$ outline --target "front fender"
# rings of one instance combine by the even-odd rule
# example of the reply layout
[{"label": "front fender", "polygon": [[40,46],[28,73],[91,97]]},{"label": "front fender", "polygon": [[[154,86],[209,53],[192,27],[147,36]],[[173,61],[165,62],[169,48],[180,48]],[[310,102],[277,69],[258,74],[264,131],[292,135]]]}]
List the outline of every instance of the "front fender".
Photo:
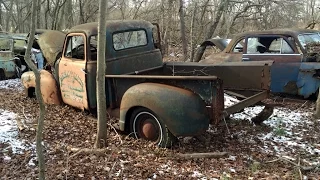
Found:
[{"label": "front fender", "polygon": [[129,88],[125,93],[122,99],[120,109],[120,129],[125,132],[126,123],[130,123],[129,121],[133,107],[144,107],[149,109],[155,113],[165,124],[172,134],[176,136],[183,136],[196,135],[201,133],[208,129],[210,121],[209,115],[204,102],[198,95],[188,90],[172,86],[154,83],[142,83]]},{"label": "front fender", "polygon": [[[55,104],[59,105],[62,104],[60,92],[55,79],[52,74],[45,70],[41,70],[40,72],[41,80],[40,78],[40,83],[41,91],[43,99],[46,104]],[[21,79],[23,85],[25,89],[34,88],[36,87],[35,76],[34,72],[30,71],[29,71],[22,74]]]}]

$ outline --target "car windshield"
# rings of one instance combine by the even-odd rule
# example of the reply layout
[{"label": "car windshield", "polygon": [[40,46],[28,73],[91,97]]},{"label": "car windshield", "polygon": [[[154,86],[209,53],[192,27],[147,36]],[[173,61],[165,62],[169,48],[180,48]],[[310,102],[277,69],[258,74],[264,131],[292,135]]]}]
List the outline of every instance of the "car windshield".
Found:
[{"label": "car windshield", "polygon": [[320,37],[319,33],[306,33],[298,35],[298,38],[302,46],[305,48],[306,45],[310,43],[319,42],[320,42]]},{"label": "car windshield", "polygon": [[13,43],[13,39],[10,39],[0,38],[0,51],[12,51]]}]

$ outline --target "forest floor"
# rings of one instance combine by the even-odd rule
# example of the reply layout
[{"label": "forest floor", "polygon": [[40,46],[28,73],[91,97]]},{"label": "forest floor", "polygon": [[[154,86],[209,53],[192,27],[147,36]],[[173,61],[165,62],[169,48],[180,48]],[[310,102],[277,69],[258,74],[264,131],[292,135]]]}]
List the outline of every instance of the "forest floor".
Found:
[{"label": "forest floor", "polygon": [[[303,100],[294,100],[286,98],[274,97],[268,100],[278,103],[282,107],[276,107],[272,116],[261,125],[257,126],[251,123],[250,118],[263,107],[247,107],[244,112],[233,115],[226,122],[210,128],[201,138],[189,137],[179,139],[179,143],[169,149],[159,148],[148,142],[131,138],[115,131],[112,127],[108,125],[108,152],[100,154],[86,154],[73,152],[71,148],[93,148],[96,134],[96,118],[90,114],[80,111],[68,106],[62,106],[48,105],[46,113],[44,135],[44,143],[47,179],[320,179],[320,120],[312,117],[315,106],[314,102]],[[0,81],[0,179],[36,179],[38,172],[35,151],[36,120],[39,112],[37,100],[25,97],[18,79],[12,80]],[[210,152],[228,152],[226,156],[218,158],[180,159],[176,154],[195,153],[207,153]],[[232,104],[235,100],[231,97],[226,97],[225,104]]]}]

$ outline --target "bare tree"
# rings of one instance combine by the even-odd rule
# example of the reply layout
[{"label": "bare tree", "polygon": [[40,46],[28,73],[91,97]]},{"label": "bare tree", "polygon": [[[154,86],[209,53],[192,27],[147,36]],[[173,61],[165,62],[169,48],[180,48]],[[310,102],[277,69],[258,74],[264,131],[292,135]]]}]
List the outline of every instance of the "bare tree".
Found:
[{"label": "bare tree", "polygon": [[97,70],[97,79],[96,77],[97,84],[97,110],[98,116],[97,131],[97,135],[95,144],[95,148],[99,148],[106,147],[107,145],[107,130],[106,125],[107,127],[106,106],[105,84],[105,72],[106,66],[105,59],[106,37],[106,16],[107,0],[100,0],[99,7],[100,10],[99,13],[98,38],[98,49]]},{"label": "bare tree", "polygon": [[[220,5],[218,9],[214,20],[209,28],[207,32],[204,40],[210,39],[215,31],[217,27],[223,13],[225,8],[228,6],[229,2],[229,0],[221,0],[220,3]],[[202,47],[199,47],[195,56],[195,62],[199,62],[204,53],[205,47],[201,46]]]},{"label": "bare tree", "polygon": [[180,24],[181,38],[182,42],[183,56],[184,61],[186,61],[188,58],[188,50],[187,52],[188,47],[185,30],[186,29],[185,25],[184,14],[185,16],[184,11],[184,4],[183,0],[180,0],[179,12]]},{"label": "bare tree", "polygon": [[35,75],[36,81],[36,88],[35,90],[37,99],[39,103],[40,108],[40,112],[38,120],[37,130],[36,137],[36,148],[38,161],[39,175],[39,179],[41,180],[45,179],[45,167],[43,151],[42,143],[43,135],[44,118],[46,109],[45,106],[42,96],[41,90],[40,87],[40,77],[41,79],[40,73],[37,69],[37,67],[32,62],[30,58],[31,49],[34,39],[35,30],[37,7],[37,0],[33,0],[32,3],[32,7],[31,26],[30,30],[31,29],[27,47],[25,55],[25,59],[27,64],[31,68]]}]

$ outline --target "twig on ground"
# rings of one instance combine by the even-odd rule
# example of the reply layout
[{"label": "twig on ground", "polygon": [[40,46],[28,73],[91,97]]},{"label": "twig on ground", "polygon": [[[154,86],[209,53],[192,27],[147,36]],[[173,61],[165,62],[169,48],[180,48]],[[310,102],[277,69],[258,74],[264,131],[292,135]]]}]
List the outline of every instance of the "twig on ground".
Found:
[{"label": "twig on ground", "polygon": [[271,163],[279,161],[287,162],[288,163],[295,166],[296,167],[297,167],[301,170],[305,172],[306,172],[318,169],[319,167],[320,169],[320,164],[313,166],[301,166],[299,162],[298,164],[290,160],[289,158],[285,157],[278,157],[280,158],[273,160],[265,162],[267,163]]},{"label": "twig on ground", "polygon": [[119,139],[120,140],[120,144],[123,144],[123,142],[120,135],[119,134],[112,124],[108,123],[106,124],[108,125],[113,129],[116,134],[116,135]]},{"label": "twig on ground", "polygon": [[174,153],[175,157],[187,159],[191,159],[208,158],[221,158],[226,156],[229,154],[226,152],[210,152],[208,153],[197,153],[183,154],[177,153],[179,154],[175,154]]},{"label": "twig on ground", "polygon": [[83,148],[76,148],[68,147],[67,149],[70,151],[76,153],[72,155],[69,158],[70,160],[73,156],[74,157],[80,154],[90,154],[101,155],[99,156],[103,155],[106,155],[107,152],[111,150],[107,149],[99,149]]}]

